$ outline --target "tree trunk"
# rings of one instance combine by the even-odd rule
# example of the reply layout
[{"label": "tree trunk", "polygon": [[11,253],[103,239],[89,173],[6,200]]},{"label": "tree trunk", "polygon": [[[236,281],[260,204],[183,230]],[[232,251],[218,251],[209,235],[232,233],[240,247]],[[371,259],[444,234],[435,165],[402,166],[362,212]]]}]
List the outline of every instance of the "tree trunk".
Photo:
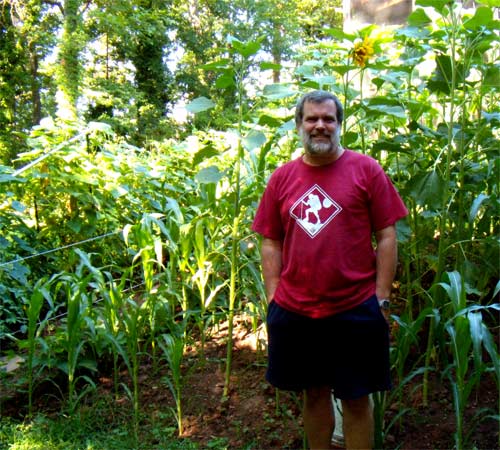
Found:
[{"label": "tree trunk", "polygon": [[38,125],[41,120],[41,107],[40,88],[40,84],[38,78],[38,55],[36,50],[36,46],[34,43],[30,43],[29,48],[29,58],[30,68],[31,82],[32,104],[32,125]]},{"label": "tree trunk", "polygon": [[[283,32],[282,28],[279,23],[274,22],[274,28],[272,45],[272,49],[273,63],[281,66],[282,60],[282,42],[283,40],[281,34]],[[273,70],[273,83],[280,83],[281,68],[277,68]]]},{"label": "tree trunk", "polygon": [[60,67],[58,81],[59,94],[57,99],[58,103],[58,114],[62,119],[73,121],[77,119],[77,103],[80,93],[81,65],[79,58],[81,49],[83,44],[81,32],[81,19],[78,12],[81,0],[64,0],[64,21],[63,32],[60,44],[59,53],[59,57]]},{"label": "tree trunk", "polygon": [[[280,81],[281,69],[277,68],[273,70],[273,82],[275,83],[279,83]],[[281,65],[282,59],[281,55],[282,56],[280,52],[274,52],[273,50],[273,63],[276,64]]]}]

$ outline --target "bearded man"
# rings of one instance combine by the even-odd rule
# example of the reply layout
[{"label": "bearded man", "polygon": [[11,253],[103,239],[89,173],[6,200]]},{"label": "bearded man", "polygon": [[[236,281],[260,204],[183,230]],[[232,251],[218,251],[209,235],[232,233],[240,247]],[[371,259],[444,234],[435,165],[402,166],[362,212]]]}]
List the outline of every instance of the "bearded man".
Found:
[{"label": "bearded man", "polygon": [[[390,389],[388,311],[392,284],[397,264],[397,239],[395,223],[409,213],[392,183],[379,164],[372,158],[343,148],[339,143],[344,110],[338,98],[329,92],[313,91],[303,96],[297,104],[295,122],[305,150],[302,156],[278,168],[271,176],[258,208],[252,229],[263,236],[261,251],[262,268],[268,302],[268,365],[266,379],[278,389],[304,391],[303,423],[309,445],[311,449],[329,448],[334,426],[331,399],[331,391],[342,402],[344,434],[347,449],[367,449],[373,446],[373,414],[368,394]],[[322,207],[317,208],[318,220],[313,224],[303,217],[303,207],[311,196],[317,196]],[[374,235],[377,247],[371,244]]]}]

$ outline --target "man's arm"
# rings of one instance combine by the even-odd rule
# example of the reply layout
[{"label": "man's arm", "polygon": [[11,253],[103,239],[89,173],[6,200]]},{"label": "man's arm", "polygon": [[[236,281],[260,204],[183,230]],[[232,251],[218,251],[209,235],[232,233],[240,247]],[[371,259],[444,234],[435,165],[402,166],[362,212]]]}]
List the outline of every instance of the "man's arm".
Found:
[{"label": "man's arm", "polygon": [[281,241],[264,238],[262,243],[261,250],[262,269],[266,293],[268,302],[270,302],[273,298],[279,282],[282,266],[282,245]]},{"label": "man's arm", "polygon": [[397,237],[395,224],[390,226],[376,232],[377,249],[376,250],[376,295],[378,299],[388,299],[390,296],[392,284],[396,272],[397,256]]}]

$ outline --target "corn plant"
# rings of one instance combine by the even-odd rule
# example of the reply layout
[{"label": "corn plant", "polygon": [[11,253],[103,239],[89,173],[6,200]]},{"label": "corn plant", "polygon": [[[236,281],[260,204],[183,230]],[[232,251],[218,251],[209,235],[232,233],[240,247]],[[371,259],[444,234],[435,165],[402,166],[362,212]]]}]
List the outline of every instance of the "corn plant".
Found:
[{"label": "corn plant", "polygon": [[131,298],[127,298],[124,303],[121,312],[121,316],[124,326],[126,346],[127,352],[122,354],[124,361],[127,366],[132,382],[132,392],[125,384],[124,387],[133,405],[133,428],[134,438],[138,441],[140,407],[139,400],[139,375],[141,330],[144,323],[146,313],[136,301]]},{"label": "corn plant", "polygon": [[383,448],[385,438],[391,430],[405,414],[411,411],[411,408],[401,405],[397,413],[392,418],[387,424],[384,417],[388,406],[398,399],[407,385],[415,378],[424,373],[424,367],[416,368],[416,369],[402,379],[398,379],[398,384],[396,388],[388,392],[376,392],[372,395],[374,410],[373,408],[374,420],[374,440],[375,448],[379,449]]},{"label": "corn plant", "polygon": [[182,390],[183,383],[182,368],[183,355],[184,355],[186,320],[177,323],[171,318],[169,328],[171,334],[163,334],[159,344],[162,349],[170,370],[170,374],[162,378],[169,388],[175,401],[175,405],[174,416],[177,422],[179,437],[183,434]]},{"label": "corn plant", "polygon": [[[229,293],[227,313],[228,317],[228,331],[226,361],[225,378],[223,397],[227,397],[229,392],[232,361],[234,318],[238,287],[238,280],[240,267],[239,258],[240,225],[242,209],[241,199],[242,189],[242,167],[244,159],[243,132],[244,108],[244,98],[245,94],[244,79],[252,63],[253,58],[260,48],[260,42],[243,42],[229,35],[227,52],[230,58],[217,60],[202,67],[206,70],[215,71],[219,77],[218,86],[227,88],[231,87],[235,92],[237,97],[236,101],[237,107],[236,142],[231,145],[232,156],[234,160],[231,170],[231,185],[233,189],[231,193],[232,200],[230,234],[229,240],[230,244],[229,271]],[[196,99],[202,106],[192,111],[201,112],[214,106],[213,102],[206,99]]]},{"label": "corn plant", "polygon": [[238,140],[236,148],[236,158],[233,171],[234,200],[231,233],[230,281],[229,286],[228,317],[228,334],[225,379],[223,392],[223,396],[227,397],[229,393],[231,369],[232,365],[234,315],[237,291],[237,281],[239,269],[239,249],[241,210],[240,193],[241,195],[241,165],[244,158],[244,149],[242,144],[244,87],[244,75],[251,63],[251,58],[257,53],[260,48],[260,42],[251,42],[245,43],[241,42],[236,39],[230,39],[230,51],[235,59],[235,63],[233,67],[229,68],[232,73],[232,79],[237,91],[238,117]]},{"label": "corn plant", "polygon": [[[90,302],[87,292],[87,287],[93,275],[82,276],[82,274],[63,274],[57,275],[57,280],[55,280],[55,292],[62,290],[66,300],[66,317],[63,321],[63,345],[66,355],[66,359],[64,363],[60,364],[60,368],[67,374],[68,382],[68,409],[72,414],[83,396],[87,393],[90,388],[95,388],[94,382],[87,376],[76,377],[76,372],[78,367],[84,367],[91,370],[96,370],[95,361],[91,359],[83,359],[84,346],[91,343],[87,338],[94,330],[94,324],[89,315]],[[87,387],[79,393],[76,392],[76,382],[81,378],[87,382]]]},{"label": "corn plant", "polygon": [[220,225],[215,222],[215,226],[211,226],[210,220],[205,217],[201,217],[191,223],[191,237],[192,253],[191,258],[188,258],[186,266],[192,275],[191,280],[197,290],[199,299],[199,310],[194,314],[192,314],[200,332],[201,349],[200,350],[200,358],[203,363],[204,359],[204,353],[206,338],[206,329],[210,319],[207,315],[207,311],[218,293],[227,286],[227,281],[213,285],[213,280],[215,273],[215,266],[218,261],[220,253],[215,247],[213,236],[218,234]]},{"label": "corn plant", "polygon": [[[424,256],[427,266],[420,265],[419,271],[430,269],[434,279],[428,297],[433,308],[441,309],[445,300],[441,290],[435,290],[445,270],[450,269],[449,262],[453,260],[458,268],[472,281],[476,264],[474,259],[481,258],[481,252],[489,253],[486,236],[492,229],[480,234],[479,239],[474,239],[474,220],[467,220],[467,210],[473,211],[476,200],[469,193],[478,190],[477,183],[480,179],[480,190],[486,190],[481,199],[489,198],[486,192],[497,184],[487,176],[488,154],[494,150],[485,137],[493,132],[492,127],[479,117],[474,117],[471,112],[476,110],[484,95],[492,87],[486,85],[491,66],[490,57],[494,57],[495,45],[494,30],[497,26],[494,22],[491,10],[487,8],[478,8],[473,15],[466,14],[460,2],[417,0],[416,5],[433,8],[437,18],[433,22],[424,9],[416,9],[409,19],[410,27],[398,32],[398,36],[406,42],[405,61],[420,62],[422,55],[433,56],[436,68],[431,75],[422,77],[427,80],[419,94],[407,102],[408,111],[415,125],[407,137],[402,137],[402,144],[412,148],[426,148],[425,157],[418,151],[407,161],[420,167],[407,182],[406,187],[412,199],[410,223],[414,226],[413,233],[419,240],[425,230],[433,234],[435,251]],[[436,341],[441,336],[436,336],[437,326],[431,319],[427,340],[425,367],[430,367]],[[423,386],[423,403],[428,403],[428,373],[425,372]],[[428,104],[424,107],[416,107],[415,99]],[[472,175],[467,167],[473,167],[478,176]],[[416,251],[414,261],[416,266],[420,252]],[[477,82],[473,75],[476,71],[479,76]],[[427,218],[422,220],[424,210]],[[485,278],[490,279],[492,271]]]},{"label": "corn plant", "polygon": [[129,366],[128,356],[123,344],[124,336],[124,332],[120,316],[125,300],[123,292],[130,275],[127,269],[122,275],[118,284],[109,274],[107,283],[99,283],[99,292],[103,300],[103,307],[99,309],[100,316],[104,329],[100,331],[100,337],[111,344],[111,349],[113,360],[113,382],[115,394],[115,398],[118,398],[119,374],[118,359],[120,355]]},{"label": "corn plant", "polygon": [[[408,358],[412,349],[418,348],[419,344],[419,334],[426,320],[432,318],[439,322],[439,311],[433,309],[429,307],[422,310],[419,314],[416,319],[413,319],[411,310],[406,307],[401,316],[393,315],[391,316],[397,325],[393,334],[394,342],[391,348],[391,357],[392,367],[394,368],[398,382],[398,386],[394,391],[397,395],[399,407],[403,410],[404,404],[403,387],[405,383],[400,384],[400,381],[405,379],[407,373],[412,374],[417,370],[422,370],[416,368],[423,356],[413,363],[412,367],[408,368],[407,365]],[[401,417],[403,414],[397,414]]]},{"label": "corn plant", "polygon": [[[42,339],[41,334],[45,327],[53,311],[53,305],[51,296],[49,290],[47,289],[50,284],[50,280],[41,279],[35,285],[26,311],[28,322],[26,340],[19,342],[20,348],[27,348],[27,366],[28,388],[28,416],[31,417],[33,412],[32,408],[33,392],[36,375],[35,371],[37,342]],[[40,315],[45,299],[49,305],[49,309],[44,319],[40,321]]]},{"label": "corn plant", "polygon": [[[483,373],[488,370],[488,366],[483,359],[483,347],[489,354],[493,364],[493,368],[498,383],[500,364],[500,356],[488,329],[482,320],[481,311],[491,309],[500,310],[500,303],[483,307],[479,305],[467,306],[465,284],[459,272],[447,272],[449,283],[441,282],[440,286],[445,290],[451,302],[451,308],[455,314],[445,323],[445,329],[450,339],[450,349],[452,360],[445,373],[450,382],[452,391],[456,425],[455,438],[455,445],[458,450],[466,445],[466,435],[464,427],[464,415],[469,397],[474,388],[478,386]],[[474,363],[474,370],[469,370],[471,357]]]},{"label": "corn plant", "polygon": [[162,221],[163,215],[156,213],[144,214],[141,220],[138,224],[132,226],[128,225],[124,227],[123,232],[124,239],[127,245],[131,245],[129,234],[132,233],[134,242],[138,249],[133,261],[140,259],[145,287],[145,301],[143,307],[148,313],[148,317],[150,336],[150,343],[152,350],[153,365],[156,371],[157,364],[156,357],[156,342],[155,335],[157,331],[157,297],[154,292],[153,287],[155,276],[163,267],[163,247],[162,236],[172,242],[169,232]]}]

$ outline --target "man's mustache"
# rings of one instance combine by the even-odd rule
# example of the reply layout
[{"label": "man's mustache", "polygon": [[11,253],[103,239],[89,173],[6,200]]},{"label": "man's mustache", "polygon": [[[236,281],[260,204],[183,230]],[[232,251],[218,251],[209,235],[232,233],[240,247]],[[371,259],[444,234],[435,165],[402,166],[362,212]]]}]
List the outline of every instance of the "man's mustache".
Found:
[{"label": "man's mustache", "polygon": [[310,136],[313,137],[319,137],[317,136],[326,137],[331,137],[331,135],[330,133],[318,132],[314,132],[316,133],[311,133]]}]

